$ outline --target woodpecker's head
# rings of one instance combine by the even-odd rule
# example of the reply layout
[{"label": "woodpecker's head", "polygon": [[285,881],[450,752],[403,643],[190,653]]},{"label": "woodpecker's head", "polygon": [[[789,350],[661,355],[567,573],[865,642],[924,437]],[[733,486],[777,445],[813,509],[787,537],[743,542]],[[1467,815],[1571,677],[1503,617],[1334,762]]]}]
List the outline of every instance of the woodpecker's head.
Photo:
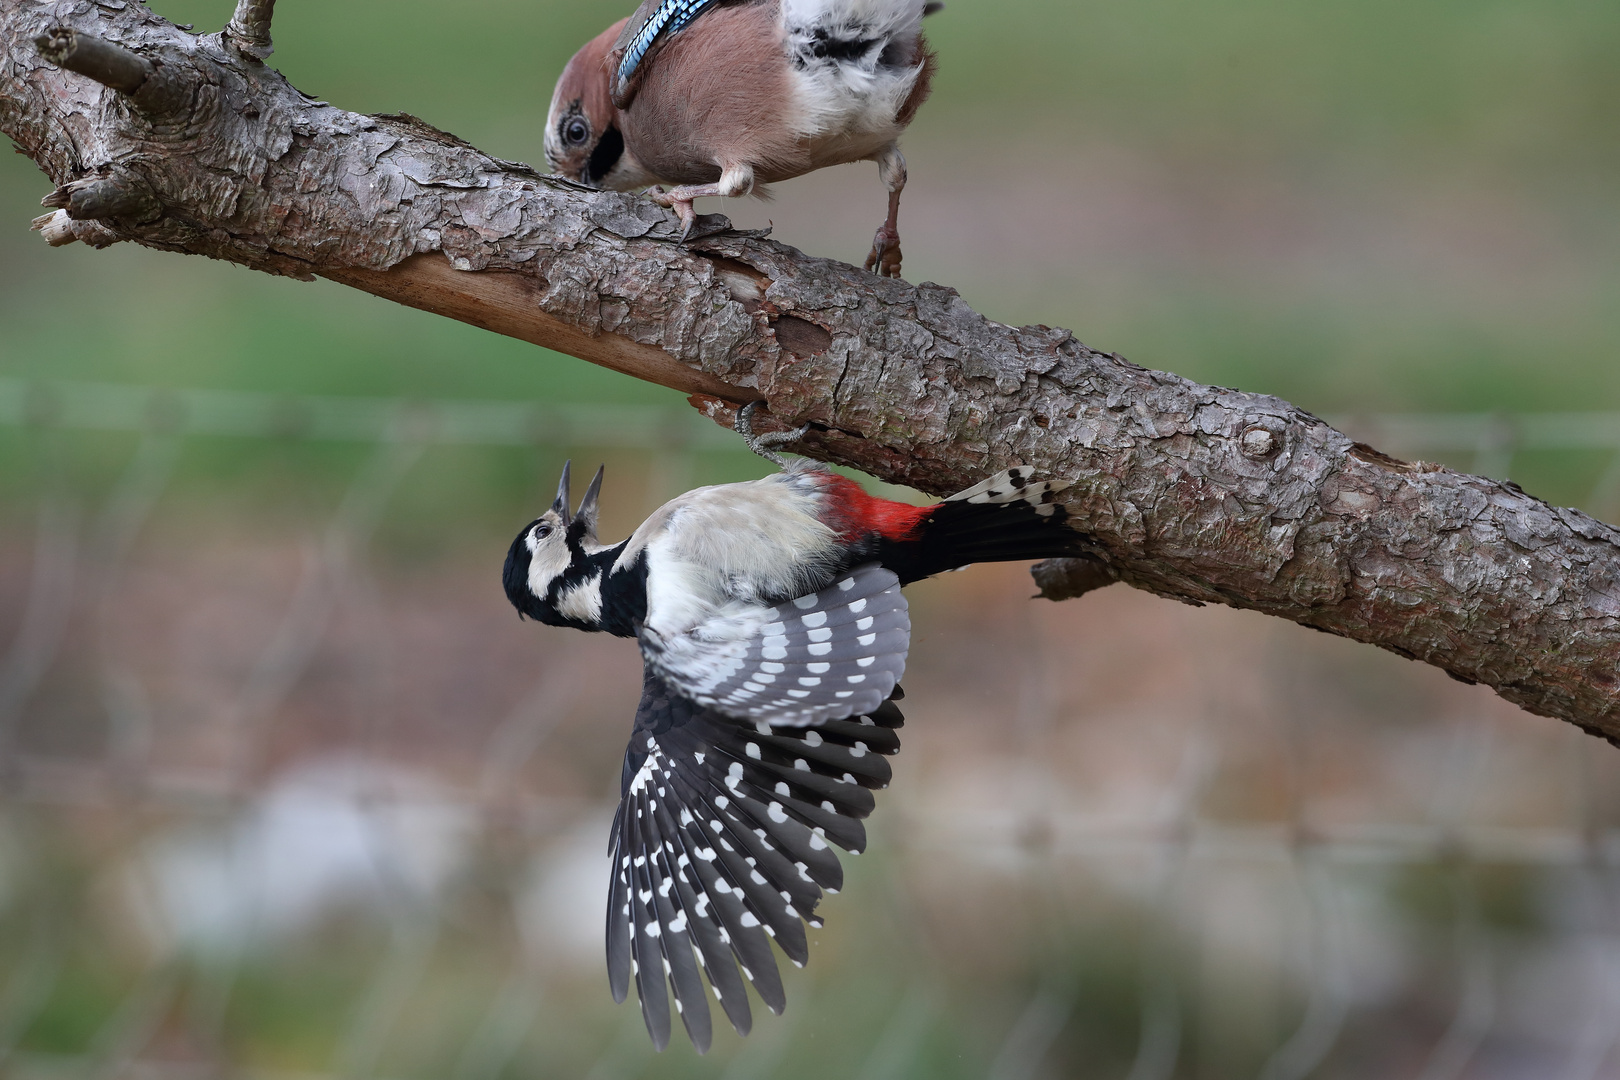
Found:
[{"label": "woodpecker's head", "polygon": [[521,531],[510,547],[502,576],[508,598],[521,614],[545,623],[591,630],[600,629],[603,568],[588,557],[604,550],[597,540],[595,528],[603,468],[598,469],[576,513],[569,513],[570,462],[565,464],[556,499],[550,508]]},{"label": "woodpecker's head", "polygon": [[547,120],[544,144],[549,165],[558,173],[589,186],[617,190],[629,190],[645,186],[653,181],[626,146],[619,122],[619,113],[609,96],[609,54],[626,19],[619,21],[582,47],[567,64],[556,85]]}]

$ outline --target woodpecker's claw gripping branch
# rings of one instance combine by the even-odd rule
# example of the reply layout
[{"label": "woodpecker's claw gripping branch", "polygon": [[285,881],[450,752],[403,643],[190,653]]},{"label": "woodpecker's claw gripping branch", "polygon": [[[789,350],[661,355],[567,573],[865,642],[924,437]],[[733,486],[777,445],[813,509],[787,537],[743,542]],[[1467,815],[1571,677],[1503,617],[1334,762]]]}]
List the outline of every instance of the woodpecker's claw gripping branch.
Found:
[{"label": "woodpecker's claw gripping branch", "polygon": [[796,441],[809,432],[811,425],[806,424],[795,430],[773,433],[758,434],[753,430],[752,417],[755,411],[767,403],[762,400],[755,400],[741,407],[737,412],[733,426],[751,451],[783,468],[788,464],[785,457],[766,448]]}]

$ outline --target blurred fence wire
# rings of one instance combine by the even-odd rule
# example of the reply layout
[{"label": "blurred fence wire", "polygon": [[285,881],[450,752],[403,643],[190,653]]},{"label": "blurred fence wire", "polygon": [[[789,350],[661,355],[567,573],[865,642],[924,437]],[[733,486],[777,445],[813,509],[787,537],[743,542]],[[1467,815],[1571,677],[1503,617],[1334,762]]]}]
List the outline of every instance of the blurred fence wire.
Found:
[{"label": "blurred fence wire", "polygon": [[[636,1009],[605,1006],[595,970],[606,787],[570,776],[601,764],[584,721],[606,729],[608,761],[628,722],[593,713],[594,642],[500,653],[477,613],[406,604],[367,554],[392,498],[434,447],[595,447],[643,454],[659,488],[684,485],[693,453],[736,451],[733,436],[683,409],[316,397],[0,380],[0,426],[14,436],[17,479],[0,536],[0,754],[0,1076],[445,1076],[826,1075],[817,1032],[839,1031],[844,1074],[861,1077],[1351,1077],[1620,1077],[1620,827],[1612,795],[1617,751],[1549,721],[1529,734],[1503,713],[1402,716],[1389,728],[1349,733],[1304,708],[1245,736],[1242,703],[1208,704],[1155,751],[1161,777],[1129,799],[1075,798],[1065,652],[1024,623],[996,767],[1009,782],[986,799],[931,772],[882,798],[874,824],[902,941],[869,971],[853,956],[792,986],[790,1011],[702,1068],[676,1053],[653,1066]],[[324,524],[275,536],[165,499],[187,442],[203,437],[349,442],[369,449]],[[1576,450],[1612,453],[1587,503],[1601,514],[1620,510],[1620,414],[1343,416],[1336,423],[1391,454],[1438,457],[1506,478],[1519,451]],[[973,919],[928,906],[949,889],[980,890],[998,922],[1021,910],[1038,940],[984,1008],[939,938]],[[131,436],[111,488],[92,500],[64,475],[67,443],[89,430]],[[192,531],[274,550],[251,565],[203,546],[143,570],[142,538],[158,531],[172,547]],[[1064,952],[1065,924],[1091,925],[1098,880],[1137,925]],[[1221,813],[1222,778],[1237,769],[1282,789],[1266,813]],[[1337,812],[1386,799],[1375,778],[1404,772],[1424,807],[1408,816]],[[861,974],[880,986],[853,1027],[841,1002]],[[1280,762],[1251,775],[1238,757],[1275,751]],[[435,684],[428,672],[472,664],[478,674]],[[1306,678],[1288,652],[1274,681]],[[1335,803],[1310,788],[1317,774],[1331,776]],[[844,904],[842,924],[873,915]],[[930,1058],[940,1041],[968,1051]],[[1268,991],[1244,972],[1271,971]]]}]

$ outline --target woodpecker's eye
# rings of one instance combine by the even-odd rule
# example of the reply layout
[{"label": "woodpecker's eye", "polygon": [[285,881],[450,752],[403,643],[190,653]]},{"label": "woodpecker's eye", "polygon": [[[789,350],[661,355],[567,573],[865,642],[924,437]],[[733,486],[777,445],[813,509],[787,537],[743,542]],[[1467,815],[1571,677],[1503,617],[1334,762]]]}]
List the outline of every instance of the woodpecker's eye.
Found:
[{"label": "woodpecker's eye", "polygon": [[565,143],[572,146],[582,145],[589,139],[591,130],[589,123],[582,117],[576,115],[567,119],[562,126],[561,134]]}]

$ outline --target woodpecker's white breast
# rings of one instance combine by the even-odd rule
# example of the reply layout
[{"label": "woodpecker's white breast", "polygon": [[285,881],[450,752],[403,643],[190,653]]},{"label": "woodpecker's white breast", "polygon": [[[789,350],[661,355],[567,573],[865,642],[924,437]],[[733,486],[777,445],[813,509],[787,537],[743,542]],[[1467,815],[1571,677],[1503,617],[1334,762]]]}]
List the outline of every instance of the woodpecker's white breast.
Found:
[{"label": "woodpecker's white breast", "polygon": [[[868,157],[897,140],[903,129],[896,118],[919,77],[921,66],[897,66],[882,59],[897,46],[904,56],[912,55],[920,30],[924,0],[781,0],[782,31],[791,62],[794,108],[788,120],[797,133],[810,141],[817,166]],[[875,44],[859,56],[836,55],[838,42],[870,39]],[[816,55],[826,52],[829,42],[834,48],[833,55]]]},{"label": "woodpecker's white breast", "polygon": [[818,470],[798,468],[754,481],[694,489],[661,506],[634,533],[615,564],[626,567],[644,550],[647,558],[647,626],[664,635],[678,634],[734,608],[812,591],[823,584],[842,555],[835,532],[819,519],[824,500]]}]

